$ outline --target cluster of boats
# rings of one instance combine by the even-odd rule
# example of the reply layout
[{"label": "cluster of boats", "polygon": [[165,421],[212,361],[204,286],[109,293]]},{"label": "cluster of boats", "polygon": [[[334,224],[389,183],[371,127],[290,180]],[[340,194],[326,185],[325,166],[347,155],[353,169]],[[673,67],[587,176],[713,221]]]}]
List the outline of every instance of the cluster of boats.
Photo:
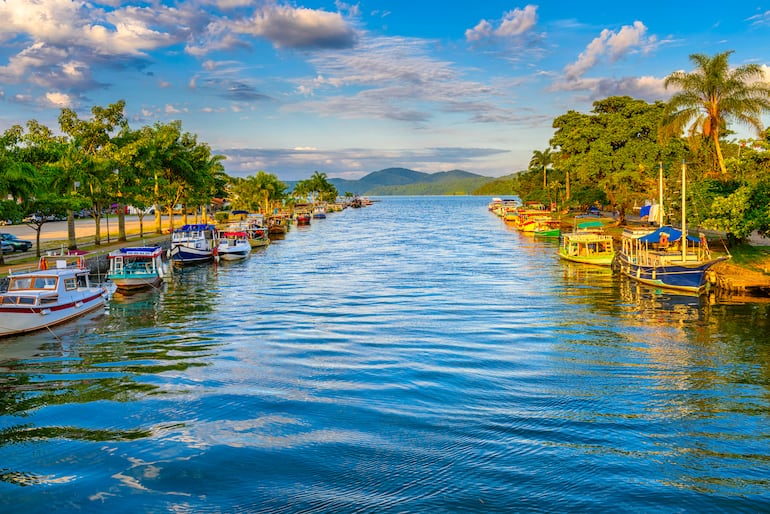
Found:
[{"label": "cluster of boats", "polygon": [[[561,232],[561,220],[556,235],[549,233],[548,237],[559,237],[558,256],[563,260],[599,266],[611,266],[622,274],[636,281],[652,286],[692,294],[703,294],[716,279],[710,268],[730,256],[712,256],[705,236],[701,233],[695,237],[663,223],[663,209],[656,209],[658,216],[658,227],[649,225],[624,228],[617,243],[612,235],[607,233],[604,223],[598,219],[577,218],[574,228],[568,232]],[[523,232],[542,233],[553,220],[541,209],[521,204],[518,200],[493,199],[488,208]],[[540,229],[527,230],[533,224]],[[687,219],[683,217],[683,227]]]},{"label": "cluster of boats", "polygon": [[[50,327],[96,310],[104,305],[115,291],[129,293],[136,290],[159,287],[171,270],[166,265],[165,256],[174,266],[209,262],[247,259],[253,249],[269,246],[271,235],[279,237],[287,232],[291,223],[297,221],[287,214],[267,217],[234,210],[236,220],[219,229],[216,225],[206,223],[185,225],[173,231],[168,251],[158,246],[124,247],[108,253],[109,269],[106,284],[95,284],[90,281],[90,272],[83,254],[51,255],[42,256],[35,270],[9,271],[7,291],[0,294],[0,337],[30,332]],[[317,219],[326,217],[326,208],[316,208],[310,214]],[[358,203],[356,207],[370,204]]]}]

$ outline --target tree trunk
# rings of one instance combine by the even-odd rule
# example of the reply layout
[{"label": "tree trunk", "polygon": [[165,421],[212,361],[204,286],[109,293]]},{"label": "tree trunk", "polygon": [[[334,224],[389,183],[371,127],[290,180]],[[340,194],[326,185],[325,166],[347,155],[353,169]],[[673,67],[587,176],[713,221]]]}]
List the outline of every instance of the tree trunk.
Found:
[{"label": "tree trunk", "polygon": [[712,132],[712,136],[714,140],[715,148],[720,169],[720,173],[723,178],[727,176],[727,172],[721,148],[719,141],[719,134],[718,129],[714,128]]},{"label": "tree trunk", "polygon": [[162,215],[161,210],[159,204],[155,204],[154,206],[155,218],[155,232],[158,234],[162,234]]},{"label": "tree trunk", "polygon": [[75,225],[74,211],[68,209],[67,214],[67,221],[68,239],[69,243],[68,245],[68,249],[73,250],[77,250],[77,245]]},{"label": "tree trunk", "polygon": [[126,236],[125,223],[125,207],[120,201],[118,204],[118,222],[119,234],[118,241],[123,242],[127,240]]}]

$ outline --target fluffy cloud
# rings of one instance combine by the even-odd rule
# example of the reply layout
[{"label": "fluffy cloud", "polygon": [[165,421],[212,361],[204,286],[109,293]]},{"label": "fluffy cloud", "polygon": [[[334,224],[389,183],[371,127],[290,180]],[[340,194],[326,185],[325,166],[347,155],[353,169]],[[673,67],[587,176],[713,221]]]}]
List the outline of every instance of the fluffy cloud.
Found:
[{"label": "fluffy cloud", "polygon": [[532,5],[528,5],[523,9],[517,8],[504,14],[499,26],[495,29],[492,23],[482,19],[474,28],[466,30],[465,34],[467,41],[477,41],[495,36],[501,38],[508,38],[520,36],[528,32],[533,29],[537,21],[537,6]]},{"label": "fluffy cloud", "polygon": [[234,25],[234,30],[238,32],[266,38],[277,48],[313,49],[314,48],[332,48],[337,49],[353,47],[357,39],[357,34],[348,24],[341,14],[326,11],[286,6],[270,5],[257,12],[252,19]]},{"label": "fluffy cloud", "polygon": [[631,26],[624,26],[617,32],[607,29],[602,30],[599,36],[592,40],[575,62],[566,66],[564,71],[568,80],[574,80],[584,75],[588,70],[592,68],[605,56],[612,62],[616,61],[630,52],[649,49],[656,41],[655,37],[646,38],[647,27],[641,21],[637,21]]}]

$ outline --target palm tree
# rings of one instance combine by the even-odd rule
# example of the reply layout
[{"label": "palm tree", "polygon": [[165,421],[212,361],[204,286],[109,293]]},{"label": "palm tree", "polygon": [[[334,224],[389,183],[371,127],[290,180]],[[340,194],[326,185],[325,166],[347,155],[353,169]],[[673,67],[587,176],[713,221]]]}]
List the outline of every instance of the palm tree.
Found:
[{"label": "palm tree", "polygon": [[529,168],[532,170],[538,170],[542,168],[543,172],[543,189],[547,189],[547,168],[553,164],[552,156],[550,148],[548,148],[543,151],[535,150],[529,164]]},{"label": "palm tree", "polygon": [[697,68],[692,72],[677,71],[665,78],[664,87],[673,86],[680,90],[671,97],[667,104],[661,124],[662,136],[681,135],[688,126],[692,133],[700,133],[713,141],[721,174],[727,173],[719,140],[720,134],[729,119],[754,127],[760,133],[763,129],[760,115],[770,111],[770,85],[763,81],[763,70],[758,64],[750,64],[729,69],[728,60],[733,51],[727,51],[711,57],[703,54],[693,54],[688,56]]}]

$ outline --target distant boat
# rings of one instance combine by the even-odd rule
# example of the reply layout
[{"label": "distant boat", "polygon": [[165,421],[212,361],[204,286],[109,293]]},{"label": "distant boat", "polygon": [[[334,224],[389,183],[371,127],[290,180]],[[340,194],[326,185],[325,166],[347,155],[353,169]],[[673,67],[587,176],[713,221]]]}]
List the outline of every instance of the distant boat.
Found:
[{"label": "distant boat", "polygon": [[163,250],[159,247],[125,247],[108,253],[108,259],[110,265],[107,278],[113,282],[119,291],[127,291],[160,286],[166,274],[166,270],[162,260]]},{"label": "distant boat", "polygon": [[312,215],[314,219],[325,219],[327,216],[327,209],[325,204],[314,205]]},{"label": "distant boat", "polygon": [[230,261],[243,259],[249,256],[252,248],[249,242],[247,233],[242,231],[236,232],[222,232],[216,252],[217,259]]},{"label": "distant boat", "polygon": [[104,306],[110,294],[105,287],[91,284],[89,278],[89,270],[85,265],[85,258],[81,255],[76,256],[43,256],[39,263],[38,270],[18,273],[10,272],[7,292],[0,294],[0,337],[30,332],[50,327],[81,316]]},{"label": "distant boat", "polygon": [[212,261],[217,243],[218,232],[214,225],[206,224],[194,224],[190,225],[185,225],[173,232],[171,241],[170,256],[172,263],[182,265]]},{"label": "distant boat", "polygon": [[[685,229],[685,233],[673,227],[662,224],[662,215],[659,221],[661,225],[657,230],[646,232],[623,231],[621,250],[618,255],[617,263],[622,274],[642,283],[658,287],[699,294],[705,291],[709,284],[707,273],[712,266],[729,258],[725,256],[712,259],[705,236],[693,237],[686,234],[686,167],[683,162],[681,178],[682,225]],[[662,192],[662,164],[660,178]]]}]

